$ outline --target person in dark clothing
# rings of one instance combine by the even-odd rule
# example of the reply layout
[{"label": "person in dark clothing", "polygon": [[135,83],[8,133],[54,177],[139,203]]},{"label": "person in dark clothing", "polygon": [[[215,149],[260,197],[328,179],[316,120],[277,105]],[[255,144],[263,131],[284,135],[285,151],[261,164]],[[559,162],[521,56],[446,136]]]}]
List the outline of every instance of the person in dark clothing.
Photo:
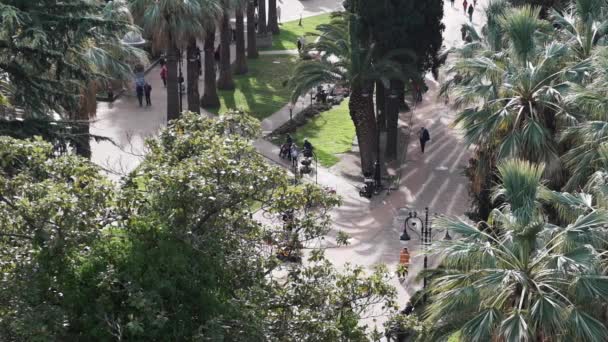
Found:
[{"label": "person in dark clothing", "polygon": [[403,311],[402,309],[402,314],[408,316],[412,314],[414,310],[414,307],[411,302],[408,301]]},{"label": "person in dark clothing", "polygon": [[151,92],[152,88],[150,84],[148,83],[146,83],[144,87],[144,90],[146,102],[146,106],[151,106]]},{"label": "person in dark clothing", "polygon": [[287,134],[286,137],[286,143],[290,148],[292,143],[293,143],[293,139],[290,134]]},{"label": "person in dark clothing", "polygon": [[113,89],[111,85],[108,85],[107,90],[108,97],[110,102],[114,101],[114,94]]},{"label": "person in dark clothing", "polygon": [[314,148],[312,144],[306,139],[304,139],[303,148],[303,155],[306,157],[312,157],[313,150]]},{"label": "person in dark clothing", "polygon": [[472,21],[472,17],[474,10],[474,6],[472,5],[470,5],[468,9],[469,21],[473,22]]},{"label": "person in dark clothing", "polygon": [[141,108],[143,105],[144,87],[142,85],[138,84],[137,86],[136,84],[136,94],[138,99],[139,105]]},{"label": "person in dark clothing", "polygon": [[202,74],[202,59],[201,52],[200,48],[197,47],[197,54],[196,52],[197,60],[197,65],[199,72],[199,76],[203,75]]},{"label": "person in dark clothing", "polygon": [[424,153],[425,149],[425,144],[430,140],[431,140],[429,132],[425,127],[421,127],[420,131],[419,132],[419,139],[421,148],[421,152]]}]

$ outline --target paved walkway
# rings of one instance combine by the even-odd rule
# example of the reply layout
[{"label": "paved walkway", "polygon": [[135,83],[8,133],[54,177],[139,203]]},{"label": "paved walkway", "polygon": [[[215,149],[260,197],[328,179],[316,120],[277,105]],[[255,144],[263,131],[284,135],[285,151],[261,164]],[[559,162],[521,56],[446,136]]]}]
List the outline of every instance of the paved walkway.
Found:
[{"label": "paved walkway", "polygon": [[299,54],[298,50],[294,49],[292,50],[277,50],[263,51],[259,51],[259,54],[262,55],[297,55]]}]

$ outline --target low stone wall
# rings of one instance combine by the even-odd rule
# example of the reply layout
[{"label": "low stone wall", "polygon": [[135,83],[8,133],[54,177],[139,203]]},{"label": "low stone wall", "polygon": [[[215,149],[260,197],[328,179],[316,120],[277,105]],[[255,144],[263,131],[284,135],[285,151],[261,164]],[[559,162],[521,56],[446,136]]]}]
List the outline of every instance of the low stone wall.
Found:
[{"label": "low stone wall", "polygon": [[333,106],[329,104],[314,104],[307,107],[295,115],[294,114],[293,120],[288,121],[270,134],[270,137],[283,135],[287,133],[292,133],[296,131],[298,127],[305,125],[310,119],[316,117],[321,113],[326,111],[332,108]]}]

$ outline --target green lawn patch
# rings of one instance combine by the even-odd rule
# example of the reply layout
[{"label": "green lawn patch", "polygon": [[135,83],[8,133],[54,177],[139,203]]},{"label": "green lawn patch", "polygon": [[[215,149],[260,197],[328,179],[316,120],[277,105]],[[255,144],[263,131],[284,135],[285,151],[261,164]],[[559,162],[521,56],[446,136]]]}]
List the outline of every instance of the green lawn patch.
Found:
[{"label": "green lawn patch", "polygon": [[[261,50],[290,50],[297,49],[297,37],[304,36],[310,32],[316,32],[316,27],[321,24],[329,23],[331,14],[327,13],[315,16],[302,18],[302,26],[298,26],[299,20],[297,20],[286,22],[280,25],[280,34],[273,37],[273,42],[272,47],[260,49]],[[305,39],[308,43],[312,42],[312,38]]]},{"label": "green lawn patch", "polygon": [[457,332],[453,334],[449,337],[448,342],[459,342],[460,340],[460,335],[461,335],[460,331],[457,331]]},{"label": "green lawn patch", "polygon": [[[351,150],[353,139],[355,135],[355,128],[349,114],[348,105],[348,98],[340,104],[314,118],[298,129],[292,136],[300,148],[306,137],[313,145],[320,164],[326,167],[330,167],[336,164],[339,160],[337,154],[345,153]],[[279,138],[284,140],[284,137]]]},{"label": "green lawn patch", "polygon": [[248,60],[249,73],[243,75],[235,76],[236,91],[219,91],[221,106],[219,109],[212,109],[211,112],[216,114],[225,112],[230,109],[236,109],[244,111],[261,120],[271,115],[287,104],[290,98],[290,91],[284,84],[292,73],[297,61],[297,56],[269,56],[261,56],[257,59],[252,60]]}]

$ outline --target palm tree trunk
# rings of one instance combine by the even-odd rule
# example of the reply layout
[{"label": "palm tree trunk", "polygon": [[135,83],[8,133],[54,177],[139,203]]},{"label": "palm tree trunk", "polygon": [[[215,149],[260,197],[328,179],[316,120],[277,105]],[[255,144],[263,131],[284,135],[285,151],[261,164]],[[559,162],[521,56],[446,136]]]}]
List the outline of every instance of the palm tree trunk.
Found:
[{"label": "palm tree trunk", "polygon": [[247,73],[248,70],[247,65],[245,46],[244,20],[243,13],[243,8],[240,4],[236,9],[235,13],[236,25],[236,53],[235,70],[235,74],[240,75]]},{"label": "palm tree trunk", "polygon": [[377,125],[378,131],[382,131],[386,130],[386,112],[387,108],[386,93],[385,88],[383,82],[377,80],[376,85],[376,105]]},{"label": "palm tree trunk", "polygon": [[189,39],[187,50],[187,82],[188,110],[196,113],[200,113],[200,97],[198,84],[199,82],[199,64],[200,52],[197,46],[196,38],[193,37]]},{"label": "palm tree trunk", "polygon": [[[387,132],[387,140],[386,151],[387,159],[395,159],[397,154],[398,134],[399,107],[397,98],[389,98],[386,114]],[[390,94],[397,93],[398,85],[391,81],[391,88],[389,92]]]},{"label": "palm tree trunk", "polygon": [[215,58],[214,54],[215,52],[215,29],[209,29],[206,35],[204,43],[204,93],[201,99],[201,106],[204,108],[218,108],[220,105],[220,101],[217,92]]},{"label": "palm tree trunk", "polygon": [[278,35],[280,32],[278,24],[277,11],[277,5],[276,0],[268,0],[268,30],[274,35]]},{"label": "palm tree trunk", "polygon": [[[373,108],[373,99],[371,95],[360,86],[353,86],[351,92],[349,103],[349,109],[351,118],[355,126],[360,153],[361,162],[361,166],[363,174],[373,174],[376,158],[378,146],[377,131],[376,123]],[[364,91],[368,95],[364,96]]]},{"label": "palm tree trunk", "polygon": [[225,12],[221,20],[220,39],[220,56],[219,77],[217,87],[222,90],[234,90],[235,86],[232,75],[230,55],[231,30],[230,26],[228,13]]},{"label": "palm tree trunk", "polygon": [[178,89],[179,85],[178,80],[178,50],[173,41],[170,41],[168,45],[169,47],[167,55],[167,121],[178,119],[180,114],[179,111],[179,94]]},{"label": "palm tree trunk", "polygon": [[259,15],[258,22],[258,32],[261,36],[265,36],[268,32],[267,22],[266,9],[266,0],[259,0],[258,3],[258,17]]},{"label": "palm tree trunk", "polygon": [[77,123],[73,125],[73,132],[75,136],[74,145],[75,153],[80,156],[89,159],[91,158],[90,131],[90,120],[95,117],[97,106],[97,102],[96,98],[97,92],[97,83],[93,81],[89,81],[83,89],[82,91],[81,98],[78,109],[75,114],[70,116]]},{"label": "palm tree trunk", "polygon": [[247,5],[247,57],[253,59],[258,58],[258,54],[255,27],[255,9],[253,0],[248,0]]}]

